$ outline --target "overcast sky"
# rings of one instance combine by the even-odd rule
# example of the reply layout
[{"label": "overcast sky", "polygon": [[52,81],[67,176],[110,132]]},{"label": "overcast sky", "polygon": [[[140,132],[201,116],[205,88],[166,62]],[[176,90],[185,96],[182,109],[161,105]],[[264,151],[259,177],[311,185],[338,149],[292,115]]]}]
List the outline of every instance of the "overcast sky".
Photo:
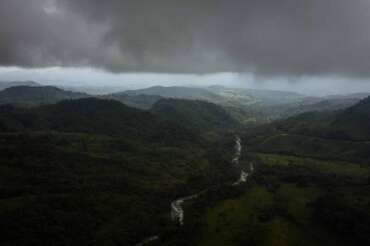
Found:
[{"label": "overcast sky", "polygon": [[217,84],[291,90],[310,93],[328,93],[370,91],[370,0],[181,0],[0,0],[0,80],[10,80],[38,79],[42,82],[76,84],[121,84],[125,86],[141,87],[155,83],[164,85]]}]

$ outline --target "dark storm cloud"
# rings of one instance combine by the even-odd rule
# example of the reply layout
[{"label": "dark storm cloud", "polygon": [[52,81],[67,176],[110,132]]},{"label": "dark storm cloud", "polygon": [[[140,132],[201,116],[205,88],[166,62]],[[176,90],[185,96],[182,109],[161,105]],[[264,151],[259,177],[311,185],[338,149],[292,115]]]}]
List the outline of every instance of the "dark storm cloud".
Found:
[{"label": "dark storm cloud", "polygon": [[108,29],[99,23],[84,19],[75,13],[66,11],[59,7],[58,1],[46,0],[0,0],[0,65],[14,65],[34,67],[56,65],[89,65],[90,62],[98,60],[99,56],[95,51],[99,49],[103,52],[106,52],[107,48],[103,47],[101,39]]},{"label": "dark storm cloud", "polygon": [[115,71],[130,71],[203,73],[224,71],[253,72],[264,75],[318,75],[335,74],[359,77],[370,77],[370,0],[236,0],[232,1],[202,0],[50,0],[0,0],[0,64],[5,65],[39,66],[62,65],[74,66],[87,65],[106,68]]}]

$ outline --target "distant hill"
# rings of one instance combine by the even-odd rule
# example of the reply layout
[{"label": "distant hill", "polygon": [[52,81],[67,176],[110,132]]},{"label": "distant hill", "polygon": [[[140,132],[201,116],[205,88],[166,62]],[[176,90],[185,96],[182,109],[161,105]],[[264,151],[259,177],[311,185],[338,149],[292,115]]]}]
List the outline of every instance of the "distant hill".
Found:
[{"label": "distant hill", "polygon": [[262,152],[284,154],[306,156],[318,158],[325,158],[346,160],[353,161],[364,161],[368,162],[370,158],[370,97],[369,97],[346,109],[336,111],[308,112],[292,117],[246,131],[244,138],[248,143],[250,149],[255,151]]},{"label": "distant hill", "polygon": [[11,87],[20,86],[41,86],[40,84],[33,81],[13,81],[11,82],[0,82],[0,90],[3,90]]},{"label": "distant hill", "polygon": [[156,95],[147,95],[143,94],[135,95],[131,95],[123,93],[116,93],[108,95],[104,96],[101,96],[101,98],[108,99],[113,99],[123,103],[128,106],[137,108],[142,109],[150,109],[153,105],[155,103],[161,99],[163,97]]},{"label": "distant hill", "polygon": [[207,88],[210,91],[215,94],[222,97],[227,101],[232,104],[249,105],[253,104],[268,105],[286,104],[287,103],[297,102],[305,98],[305,96],[297,93],[292,92],[269,90],[262,90],[239,88],[229,88],[221,86],[212,86]]},{"label": "distant hill", "polygon": [[[240,120],[249,122],[253,120],[260,123],[266,122],[270,122],[274,120],[287,118],[299,114],[312,111],[333,111],[347,108],[355,104],[368,95],[367,93],[360,93],[344,95],[336,95],[321,97],[317,97],[307,96],[292,92],[268,90],[261,90],[238,88],[229,88],[221,86],[213,86],[208,88],[212,92],[225,98],[225,105],[231,107],[230,109],[233,113],[241,111],[241,113],[237,113],[238,118],[242,118]],[[243,114],[250,116],[248,117],[243,117]]]},{"label": "distant hill", "polygon": [[330,95],[325,97],[325,98],[330,99],[364,99],[369,96],[370,96],[370,92],[365,92],[363,93],[353,93],[341,95]]},{"label": "distant hill", "polygon": [[221,105],[231,114],[233,118],[245,125],[254,125],[273,121],[278,119],[282,119],[303,113],[313,111],[331,111],[343,109],[351,106],[358,102],[366,94],[364,93],[345,95],[337,95],[325,97],[315,97],[307,96],[292,92],[269,90],[262,90],[239,88],[230,88],[222,86],[213,86],[201,88],[187,87],[170,87],[157,86],[144,89],[136,90],[131,90],[120,93],[110,94],[107,98],[118,100],[128,105],[143,109],[148,109],[161,98],[167,98],[201,100]]},{"label": "distant hill", "polygon": [[279,127],[287,131],[292,132],[303,133],[309,135],[319,135],[324,137],[341,139],[364,140],[370,140],[370,97],[368,97],[348,108],[336,111],[328,112],[309,112],[292,117],[284,121],[277,123]]},{"label": "distant hill", "polygon": [[308,98],[303,100],[300,102],[296,102],[280,105],[272,106],[274,105],[268,106],[263,106],[260,108],[262,112],[270,117],[270,119],[279,119],[286,118],[303,113],[314,111],[332,111],[344,109],[354,105],[362,99],[355,98]]},{"label": "distant hill", "polygon": [[[279,118],[284,114],[286,108],[285,104],[296,105],[306,99],[306,97],[297,93],[278,91],[245,89],[241,88],[231,88],[220,86],[213,86],[201,88],[189,87],[179,87],[175,86],[171,87],[156,86],[137,90],[130,90],[110,95],[110,98],[118,100],[128,105],[145,109],[150,108],[150,103],[155,102],[159,98],[137,98],[140,103],[132,102],[135,95],[136,97],[145,95],[166,98],[200,100],[222,105],[235,119],[244,124],[256,124]],[[278,104],[282,108],[275,108]]]},{"label": "distant hill", "polygon": [[63,89],[76,92],[80,92],[85,93],[91,95],[106,95],[114,93],[121,92],[125,90],[127,90],[127,88],[123,86],[112,86],[101,84],[103,85],[80,85],[62,86],[58,86]]},{"label": "distant hill", "polygon": [[25,109],[8,106],[4,106],[0,108],[0,128],[6,131],[27,129],[36,130],[54,130],[64,132],[75,132],[101,134],[118,137],[118,136],[133,139],[144,139],[159,143],[163,141],[171,140],[179,142],[192,137],[192,133],[175,123],[167,121],[160,117],[149,112],[136,109],[127,106],[117,101],[111,100],[105,100],[94,98],[83,98],[85,99],[68,100],[62,101],[56,104]]},{"label": "distant hill", "polygon": [[298,113],[304,112],[313,111],[323,111],[328,110],[330,111],[342,109],[349,107],[357,103],[360,99],[352,98],[333,98],[331,99],[325,99],[315,103],[302,105],[299,109],[298,107],[296,108],[302,112]]},{"label": "distant hill", "polygon": [[203,132],[215,130],[223,130],[233,128],[239,125],[238,124],[237,121],[222,107],[218,105],[204,101],[196,100],[174,99],[162,99],[155,103],[150,111],[158,115],[160,115],[164,118],[173,122],[176,122],[188,128]]},{"label": "distant hill", "polygon": [[304,96],[296,93],[279,91],[265,90],[258,90],[238,88],[231,88],[220,86],[212,86],[203,88],[189,87],[179,87],[175,86],[171,87],[156,86],[137,90],[130,90],[123,92],[123,94],[134,95],[157,95],[166,98],[173,98],[202,100],[229,106],[235,105],[244,106],[257,103],[265,105],[271,105],[282,104],[294,101],[295,102],[305,97]]},{"label": "distant hill", "polygon": [[[213,93],[204,88],[184,87],[172,86],[174,87],[155,86],[147,88],[136,90],[128,90],[123,92],[122,94],[131,95],[155,95],[160,96],[166,98],[178,98],[183,99],[202,100],[212,102],[222,102],[224,99],[220,96]],[[113,94],[116,95],[118,94]]]},{"label": "distant hill", "polygon": [[42,104],[46,104],[55,103],[62,100],[69,99],[75,99],[88,97],[87,94],[75,92],[67,91],[55,87],[49,86],[18,86],[14,87],[10,87],[0,92],[0,104],[8,104],[25,105],[32,106]]},{"label": "distant hill", "polygon": [[348,108],[345,110],[337,114],[334,121],[331,125],[336,130],[345,134],[350,138],[362,140],[363,139],[370,140],[370,96],[369,96],[353,106]]}]

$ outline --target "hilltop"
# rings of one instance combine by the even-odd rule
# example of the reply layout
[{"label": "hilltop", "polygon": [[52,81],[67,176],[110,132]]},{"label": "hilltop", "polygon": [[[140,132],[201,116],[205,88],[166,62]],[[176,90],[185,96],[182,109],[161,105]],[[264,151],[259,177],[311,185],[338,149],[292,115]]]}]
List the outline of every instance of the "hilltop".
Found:
[{"label": "hilltop", "polygon": [[41,104],[46,104],[55,103],[62,100],[71,99],[77,99],[81,98],[88,97],[88,95],[83,93],[68,91],[63,90],[56,87],[48,86],[14,86],[16,87],[11,87],[4,90],[0,92],[0,104],[12,104],[29,106],[33,106]]}]

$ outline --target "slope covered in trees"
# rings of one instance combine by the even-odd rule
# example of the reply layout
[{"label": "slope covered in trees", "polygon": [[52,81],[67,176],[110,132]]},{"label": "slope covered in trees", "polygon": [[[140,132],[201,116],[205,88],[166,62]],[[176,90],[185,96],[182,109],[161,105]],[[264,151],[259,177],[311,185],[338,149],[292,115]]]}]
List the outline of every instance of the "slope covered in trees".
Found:
[{"label": "slope covered in trees", "polygon": [[0,245],[134,245],[149,236],[176,228],[170,217],[170,205],[171,201],[185,194],[190,194],[208,187],[233,180],[236,174],[229,164],[233,146],[228,139],[215,141],[201,137],[197,130],[166,119],[161,115],[128,107],[116,101],[91,98],[63,101],[55,104],[29,108],[21,108],[7,105],[0,108],[0,230],[3,235],[0,239]]},{"label": "slope covered in trees", "polygon": [[203,101],[195,100],[173,99],[162,99],[153,105],[150,111],[172,122],[176,122],[187,128],[196,130],[199,132],[203,132],[220,130],[231,129],[238,127],[238,122],[222,107],[218,105],[211,103]]},{"label": "slope covered in trees", "polygon": [[[367,245],[370,241],[368,232],[370,223],[369,205],[370,147],[368,131],[370,106],[369,97],[347,109],[336,111],[310,112],[254,128],[242,128],[226,109],[216,104],[195,100],[157,98],[150,110],[141,110],[129,107],[117,101],[94,98],[82,98],[73,100],[65,100],[52,104],[23,108],[16,105],[0,105],[0,230],[4,236],[0,237],[1,245],[133,245],[153,235],[161,235],[152,245],[335,245]],[[235,131],[240,132],[242,147],[239,166],[251,169],[251,162],[255,170],[244,185],[230,186],[238,177],[239,172],[231,162],[234,143]],[[203,191],[201,196],[182,205],[186,214],[183,228],[178,226],[170,219],[170,201]]]},{"label": "slope covered in trees", "polygon": [[41,104],[46,104],[55,103],[62,100],[83,98],[88,96],[87,94],[63,90],[55,87],[49,86],[14,86],[16,87],[11,87],[4,90],[0,92],[0,104],[11,104],[29,106],[33,106]]},{"label": "slope covered in trees", "polygon": [[[366,245],[370,243],[370,191],[369,187],[370,173],[370,145],[367,133],[369,122],[368,115],[370,111],[369,97],[347,109],[335,112],[321,112],[307,113],[284,120],[253,128],[246,129],[242,137],[243,149],[240,164],[248,167],[252,162],[256,170],[243,187],[231,189],[225,187],[216,191],[210,192],[188,207],[190,214],[186,227],[177,237],[185,238],[180,245],[188,245],[190,239],[192,245],[318,245],[344,245]],[[161,245],[174,245],[174,241],[170,241]]]}]

